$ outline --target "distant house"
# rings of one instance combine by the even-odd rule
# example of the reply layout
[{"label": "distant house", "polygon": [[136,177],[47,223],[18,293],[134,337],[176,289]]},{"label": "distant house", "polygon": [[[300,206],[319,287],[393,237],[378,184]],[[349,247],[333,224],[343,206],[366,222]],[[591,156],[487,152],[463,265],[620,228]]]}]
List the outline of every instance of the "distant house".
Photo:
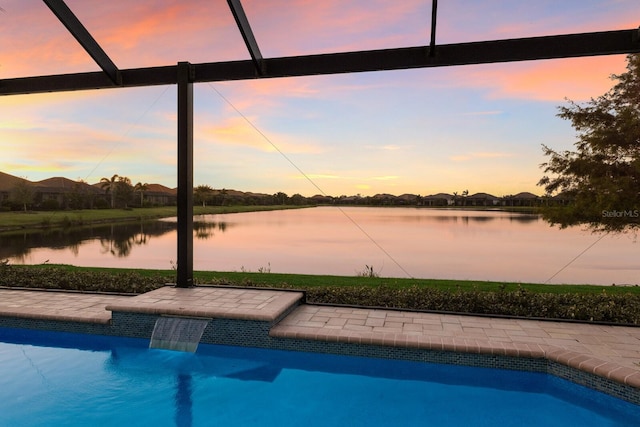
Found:
[{"label": "distant house", "polygon": [[0,205],[4,204],[9,198],[12,190],[18,183],[26,181],[26,182],[31,183],[23,178],[16,177],[5,173],[0,172]]},{"label": "distant house", "polygon": [[511,196],[505,196],[503,199],[503,205],[508,206],[520,206],[531,207],[536,206],[540,204],[541,198],[533,193],[527,192],[522,192]]},{"label": "distant house", "polygon": [[314,204],[322,205],[323,204],[331,204],[333,201],[333,197],[324,195],[318,194],[315,195],[309,198]]},{"label": "distant house", "polygon": [[[75,181],[62,177],[55,177],[36,182],[31,181],[0,172],[0,205],[10,206],[7,202],[16,185],[24,181],[33,189],[33,201],[32,206],[37,209],[90,209],[98,206],[96,202],[103,206],[108,206],[107,194],[99,183],[91,185],[81,181]],[[147,188],[143,194],[144,201],[156,206],[177,205],[177,189],[172,189],[159,184],[147,184]]]},{"label": "distant house", "polygon": [[476,193],[469,196],[464,197],[466,207],[467,206],[496,206],[500,204],[500,199],[497,197],[487,193]]},{"label": "distant house", "polygon": [[272,195],[263,193],[245,192],[244,195],[244,203],[248,205],[267,205],[274,204],[274,196]]},{"label": "distant house", "polygon": [[415,194],[412,194],[406,193],[401,195],[396,198],[396,205],[418,205],[421,199],[421,197]]},{"label": "distant house", "polygon": [[143,197],[146,203],[148,203],[153,206],[169,206],[177,204],[177,188],[172,189],[167,187],[160,184],[147,184],[147,189],[143,192]]},{"label": "distant house", "polygon": [[454,196],[450,194],[444,193],[437,193],[437,194],[426,196],[422,198],[424,206],[450,206],[454,204]]},{"label": "distant house", "polygon": [[384,193],[380,193],[382,194],[377,194],[371,197],[371,203],[374,205],[395,205],[397,201],[397,196],[390,194]]},{"label": "distant house", "polygon": [[359,204],[362,199],[361,197],[353,195],[351,196],[342,195],[334,199],[333,202],[335,204],[350,205]]},{"label": "distant house", "polygon": [[98,197],[102,197],[103,192],[95,187],[83,182],[75,181],[62,177],[54,177],[32,183],[35,193],[35,198],[34,202],[36,206],[54,206],[57,208],[71,208],[75,209],[82,208],[93,208],[93,202]]},{"label": "distant house", "polygon": [[24,182],[32,189],[33,197],[30,205],[36,208],[50,208],[54,209],[69,208],[91,208],[95,197],[100,197],[101,192],[90,185],[82,182],[73,181],[66,178],[60,177],[51,178],[37,182],[33,182],[4,173],[0,172],[0,204],[5,204],[17,184]]}]

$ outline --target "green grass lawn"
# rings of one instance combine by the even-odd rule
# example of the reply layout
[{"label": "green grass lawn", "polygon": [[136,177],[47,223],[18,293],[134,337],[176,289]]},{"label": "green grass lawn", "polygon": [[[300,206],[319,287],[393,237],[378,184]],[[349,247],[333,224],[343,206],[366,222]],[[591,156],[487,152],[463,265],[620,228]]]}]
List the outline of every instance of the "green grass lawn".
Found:
[{"label": "green grass lawn", "polygon": [[[287,274],[264,272],[228,272],[194,271],[194,281],[198,284],[227,284],[236,285],[249,284],[253,286],[274,287],[287,287],[300,289],[342,287],[365,287],[376,288],[385,287],[395,289],[409,288],[417,286],[446,291],[477,291],[496,292],[503,291],[510,292],[523,289],[533,293],[547,293],[560,294],[564,293],[595,294],[605,292],[611,294],[640,294],[640,286],[608,286],[561,284],[551,285],[530,283],[432,279],[415,279],[372,277],[320,275]],[[71,272],[79,272],[83,271],[112,274],[133,273],[142,277],[151,278],[162,278],[173,279],[176,275],[175,270],[129,269],[125,270],[121,269],[92,267],[79,267],[67,265],[55,265],[56,268]],[[24,266],[31,269],[52,268],[50,264]]]}]

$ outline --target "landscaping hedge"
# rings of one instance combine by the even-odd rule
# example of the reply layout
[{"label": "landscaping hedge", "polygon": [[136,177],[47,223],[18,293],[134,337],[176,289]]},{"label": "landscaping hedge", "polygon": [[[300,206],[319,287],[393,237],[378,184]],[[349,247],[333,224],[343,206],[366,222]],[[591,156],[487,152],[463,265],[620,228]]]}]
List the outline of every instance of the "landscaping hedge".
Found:
[{"label": "landscaping hedge", "polygon": [[175,281],[175,279],[166,277],[146,277],[134,272],[125,272],[117,273],[93,271],[69,271],[65,269],[56,267],[44,268],[30,268],[23,266],[16,267],[5,263],[0,265],[0,286],[7,287],[39,288],[59,290],[66,290],[90,292],[131,293],[137,294],[147,292],[158,288],[169,282]]},{"label": "landscaping hedge", "polygon": [[629,324],[640,324],[640,295],[632,294],[609,294],[605,292],[590,294],[565,293],[561,294],[535,293],[521,289],[514,291],[485,292],[481,290],[467,291],[448,291],[436,290],[424,287],[414,286],[400,289],[383,287],[375,288],[362,287],[352,288],[315,288],[307,291],[307,302],[369,306],[404,309],[438,311],[510,316],[561,319]]}]

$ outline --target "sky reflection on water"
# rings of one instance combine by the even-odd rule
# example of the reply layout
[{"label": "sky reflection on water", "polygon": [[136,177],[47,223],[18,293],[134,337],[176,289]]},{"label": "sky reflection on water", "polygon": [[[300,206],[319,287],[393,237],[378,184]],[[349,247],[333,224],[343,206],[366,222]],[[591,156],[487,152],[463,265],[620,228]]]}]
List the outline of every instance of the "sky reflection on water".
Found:
[{"label": "sky reflection on water", "polygon": [[[637,284],[640,271],[640,248],[633,235],[600,236],[575,228],[563,230],[552,228],[537,216],[500,212],[395,208],[345,208],[322,207],[307,209],[200,216],[195,218],[194,235],[194,269],[220,271],[265,271],[289,273],[355,276],[369,266],[381,276],[530,282],[612,284]],[[43,262],[123,268],[171,268],[176,259],[175,218],[162,221],[164,225],[154,228],[155,232],[147,233],[141,224],[134,233],[118,239],[87,237],[73,245],[62,247],[29,247],[20,255],[8,258],[14,263],[34,264]]]}]

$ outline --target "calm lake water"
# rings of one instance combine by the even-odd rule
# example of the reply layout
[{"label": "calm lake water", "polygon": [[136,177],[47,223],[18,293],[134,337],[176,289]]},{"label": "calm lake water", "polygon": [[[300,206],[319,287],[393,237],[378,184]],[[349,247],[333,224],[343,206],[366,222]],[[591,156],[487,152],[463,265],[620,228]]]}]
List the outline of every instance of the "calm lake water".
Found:
[{"label": "calm lake water", "polygon": [[[365,271],[368,265],[382,277],[400,277],[463,279],[548,283],[640,284],[640,247],[633,235],[601,236],[575,228],[563,230],[552,228],[538,216],[494,211],[474,211],[406,208],[337,207],[320,207],[294,210],[199,216],[194,219],[194,269],[218,271],[269,271],[275,273],[321,274],[354,276]],[[93,227],[42,234],[0,237],[0,257],[16,264],[61,263],[85,266],[170,269],[176,262],[176,218],[153,222]]]}]

